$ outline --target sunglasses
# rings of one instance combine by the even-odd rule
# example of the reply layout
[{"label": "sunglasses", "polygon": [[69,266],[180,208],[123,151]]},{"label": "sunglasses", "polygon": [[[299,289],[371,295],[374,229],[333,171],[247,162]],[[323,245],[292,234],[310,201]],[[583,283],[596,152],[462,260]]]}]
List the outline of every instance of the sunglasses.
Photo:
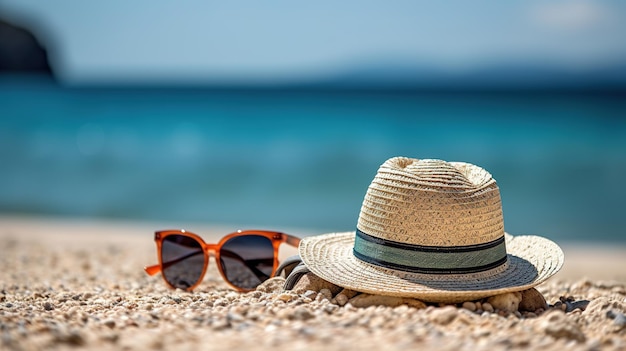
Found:
[{"label": "sunglasses", "polygon": [[166,284],[171,287],[191,291],[202,281],[207,268],[211,251],[215,257],[220,274],[227,283],[236,290],[244,292],[253,290],[260,284],[276,274],[278,266],[278,251],[280,244],[284,243],[297,248],[301,239],[294,236],[279,232],[259,230],[238,231],[225,236],[216,244],[206,244],[198,234],[183,230],[164,230],[154,232],[159,264],[144,268],[147,274],[154,275],[161,272]]}]

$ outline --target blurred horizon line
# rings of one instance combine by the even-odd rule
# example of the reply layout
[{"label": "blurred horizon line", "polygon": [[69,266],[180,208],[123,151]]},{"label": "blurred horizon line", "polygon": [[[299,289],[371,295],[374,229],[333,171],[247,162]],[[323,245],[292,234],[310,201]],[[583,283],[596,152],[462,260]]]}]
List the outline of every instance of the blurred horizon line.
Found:
[{"label": "blurred horizon line", "polygon": [[401,84],[392,84],[388,82],[373,81],[363,82],[332,80],[288,82],[218,82],[178,79],[168,79],[86,80],[78,82],[66,81],[54,75],[29,72],[0,72],[0,87],[18,87],[23,84],[35,83],[39,84],[47,82],[52,85],[57,85],[65,89],[94,90],[160,90],[239,91],[294,91],[313,92],[317,91],[340,92],[412,93],[437,94],[580,94],[621,95],[626,94],[626,79],[622,82],[609,82],[601,80],[570,82],[544,82],[540,84],[523,84],[516,82],[486,82],[474,83],[470,81],[456,82],[408,82]]}]

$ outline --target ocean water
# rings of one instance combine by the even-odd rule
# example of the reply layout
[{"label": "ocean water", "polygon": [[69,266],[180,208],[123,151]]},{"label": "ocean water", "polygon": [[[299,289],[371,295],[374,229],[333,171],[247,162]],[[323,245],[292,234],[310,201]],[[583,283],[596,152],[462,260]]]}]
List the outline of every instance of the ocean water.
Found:
[{"label": "ocean water", "polygon": [[555,240],[599,241],[626,244],[626,96],[618,93],[456,93],[412,91],[266,90],[151,88],[64,88],[44,79],[0,79],[0,214],[38,214],[95,218],[117,218],[185,222],[228,223],[266,228],[299,227],[314,232],[345,231],[355,227],[363,196],[379,165],[392,156],[403,156],[472,162],[491,172],[500,186],[506,230],[513,234],[539,234]]}]

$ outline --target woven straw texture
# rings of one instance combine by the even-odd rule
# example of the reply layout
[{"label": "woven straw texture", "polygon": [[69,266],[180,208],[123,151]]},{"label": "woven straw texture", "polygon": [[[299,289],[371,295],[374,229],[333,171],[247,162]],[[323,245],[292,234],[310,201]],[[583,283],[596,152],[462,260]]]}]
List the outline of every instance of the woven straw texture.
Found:
[{"label": "woven straw texture", "polygon": [[[300,256],[311,271],[322,278],[343,287],[373,294],[415,297],[425,301],[440,302],[460,302],[507,292],[525,290],[540,283],[557,272],[563,264],[563,253],[557,245],[549,240],[538,236],[523,236],[515,237],[505,234],[499,188],[490,173],[479,167],[468,163],[433,160],[420,160],[395,156],[381,165],[364,198],[356,228],[377,240],[427,247],[456,248],[487,244],[505,236],[507,262],[495,268],[475,273],[441,274],[412,273],[404,270],[396,270],[382,264],[367,263],[354,256],[355,232],[323,235],[303,239],[300,245]],[[388,250],[384,246],[373,249],[374,254]]]},{"label": "woven straw texture", "polygon": [[513,236],[505,234],[508,257],[508,264],[485,272],[466,274],[420,274],[388,269],[361,261],[352,254],[355,232],[328,234],[305,238],[301,242],[299,250],[300,255],[307,267],[319,277],[342,287],[371,294],[411,297],[430,302],[454,303],[474,300],[507,292],[526,290],[539,284],[556,273],[562,267],[564,258],[562,250],[553,241],[537,236]]}]

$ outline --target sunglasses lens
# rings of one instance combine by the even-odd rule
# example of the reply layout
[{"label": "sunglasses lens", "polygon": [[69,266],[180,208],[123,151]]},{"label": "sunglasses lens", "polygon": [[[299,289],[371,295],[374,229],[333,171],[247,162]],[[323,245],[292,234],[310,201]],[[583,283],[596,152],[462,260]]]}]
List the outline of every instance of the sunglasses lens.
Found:
[{"label": "sunglasses lens", "polygon": [[272,242],[269,238],[258,235],[247,235],[233,238],[224,243],[220,251],[220,262],[226,279],[233,285],[242,289],[253,289],[269,278],[273,270],[274,258],[274,251]]},{"label": "sunglasses lens", "polygon": [[162,267],[163,265],[162,273],[167,282],[175,288],[186,289],[194,285],[200,280],[203,273],[205,262],[205,256],[201,244],[192,238],[181,235],[170,235],[163,239],[161,251]]}]

